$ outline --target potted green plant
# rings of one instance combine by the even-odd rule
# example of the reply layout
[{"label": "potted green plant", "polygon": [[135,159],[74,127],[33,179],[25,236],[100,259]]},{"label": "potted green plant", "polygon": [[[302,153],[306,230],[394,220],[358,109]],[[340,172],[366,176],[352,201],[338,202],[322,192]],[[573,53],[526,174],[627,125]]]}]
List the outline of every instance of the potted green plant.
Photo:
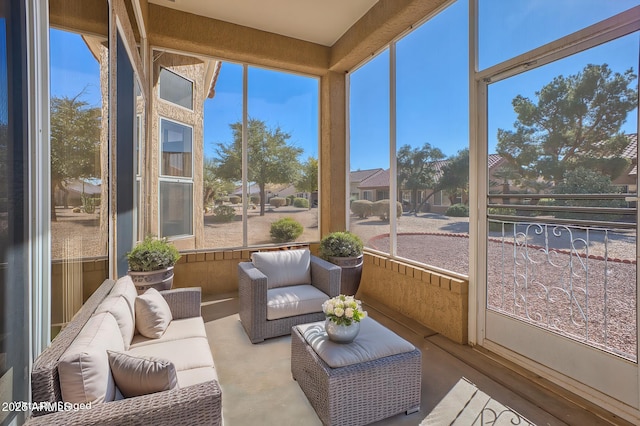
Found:
[{"label": "potted green plant", "polygon": [[362,272],[363,258],[363,244],[361,240],[358,236],[347,231],[337,231],[327,235],[320,241],[320,256],[324,259],[342,268],[341,279],[341,294],[348,295],[355,295],[359,286]]},{"label": "potted green plant", "polygon": [[166,238],[158,238],[151,236],[147,236],[143,241],[138,243],[127,255],[129,265],[129,269],[128,273],[131,277],[139,292],[143,292],[152,287],[159,291],[170,289],[172,285],[174,273],[173,269],[175,264],[181,256],[173,244],[169,243]]}]

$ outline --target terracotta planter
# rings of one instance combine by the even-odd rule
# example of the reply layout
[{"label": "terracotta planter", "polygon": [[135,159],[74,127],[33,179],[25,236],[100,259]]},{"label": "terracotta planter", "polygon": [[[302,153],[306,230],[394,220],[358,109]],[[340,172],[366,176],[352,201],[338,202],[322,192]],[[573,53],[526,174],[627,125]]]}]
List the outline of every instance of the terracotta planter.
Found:
[{"label": "terracotta planter", "polygon": [[342,268],[341,277],[341,294],[355,296],[359,287],[362,273],[363,259],[363,255],[355,257],[328,257],[329,262],[337,265]]},{"label": "terracotta planter", "polygon": [[134,283],[139,294],[140,294],[152,287],[159,291],[171,289],[174,275],[174,267],[172,266],[168,268],[154,271],[142,272],[128,271],[128,273],[131,277],[133,282]]}]

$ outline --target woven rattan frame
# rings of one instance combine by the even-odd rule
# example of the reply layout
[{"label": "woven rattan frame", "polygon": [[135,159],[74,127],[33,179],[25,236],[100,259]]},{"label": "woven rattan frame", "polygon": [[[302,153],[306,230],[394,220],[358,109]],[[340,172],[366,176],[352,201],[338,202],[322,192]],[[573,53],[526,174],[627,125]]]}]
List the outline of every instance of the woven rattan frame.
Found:
[{"label": "woven rattan frame", "polygon": [[[238,266],[239,294],[239,314],[241,322],[248,336],[252,343],[258,343],[270,338],[290,334],[292,326],[306,323],[324,320],[325,316],[322,311],[315,313],[301,315],[274,320],[267,320],[267,277],[250,262],[240,262]],[[311,260],[311,284],[326,294],[330,297],[336,296],[340,293],[341,273],[341,268],[324,260],[312,255]]]},{"label": "woven rattan frame", "polygon": [[418,349],[400,354],[339,368],[331,368],[324,362],[306,341],[297,328],[293,327],[291,334],[291,367],[292,377],[296,380],[324,425],[339,426],[354,426],[368,424],[404,412],[409,414],[419,411],[421,392],[421,353]]},{"label": "woven rattan frame", "polygon": [[[219,383],[214,380],[208,382],[177,389],[95,405],[90,409],[52,412],[47,410],[33,412],[33,417],[28,420],[26,425],[150,425],[158,426],[183,424],[204,425],[222,425],[222,397]],[[93,294],[69,323],[35,361],[32,371],[32,402],[37,403],[49,402],[49,407],[65,409],[62,402],[57,365],[59,359],[76,337],[100,303],[109,293],[115,282],[107,279]],[[200,316],[201,298],[201,288],[182,288],[161,292],[168,304],[175,319]]]}]

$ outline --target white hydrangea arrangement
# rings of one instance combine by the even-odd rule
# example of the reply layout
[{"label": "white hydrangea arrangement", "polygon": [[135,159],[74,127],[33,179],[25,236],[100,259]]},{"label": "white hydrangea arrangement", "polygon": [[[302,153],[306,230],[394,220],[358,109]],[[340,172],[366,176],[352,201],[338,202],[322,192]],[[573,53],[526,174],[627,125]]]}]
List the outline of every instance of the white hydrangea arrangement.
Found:
[{"label": "white hydrangea arrangement", "polygon": [[324,302],[322,306],[324,312],[327,318],[339,325],[349,326],[354,322],[359,322],[367,316],[367,312],[363,310],[361,302],[352,296],[339,295]]}]

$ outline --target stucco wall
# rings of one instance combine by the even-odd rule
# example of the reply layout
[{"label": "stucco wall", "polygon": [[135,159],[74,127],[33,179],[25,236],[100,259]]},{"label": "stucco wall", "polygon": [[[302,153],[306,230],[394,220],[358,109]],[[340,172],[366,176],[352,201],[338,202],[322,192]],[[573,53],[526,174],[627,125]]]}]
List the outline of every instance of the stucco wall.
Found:
[{"label": "stucco wall", "polygon": [[357,296],[363,300],[373,299],[391,308],[458,343],[464,344],[468,343],[468,281],[455,278],[373,254],[365,253],[362,278]]}]

